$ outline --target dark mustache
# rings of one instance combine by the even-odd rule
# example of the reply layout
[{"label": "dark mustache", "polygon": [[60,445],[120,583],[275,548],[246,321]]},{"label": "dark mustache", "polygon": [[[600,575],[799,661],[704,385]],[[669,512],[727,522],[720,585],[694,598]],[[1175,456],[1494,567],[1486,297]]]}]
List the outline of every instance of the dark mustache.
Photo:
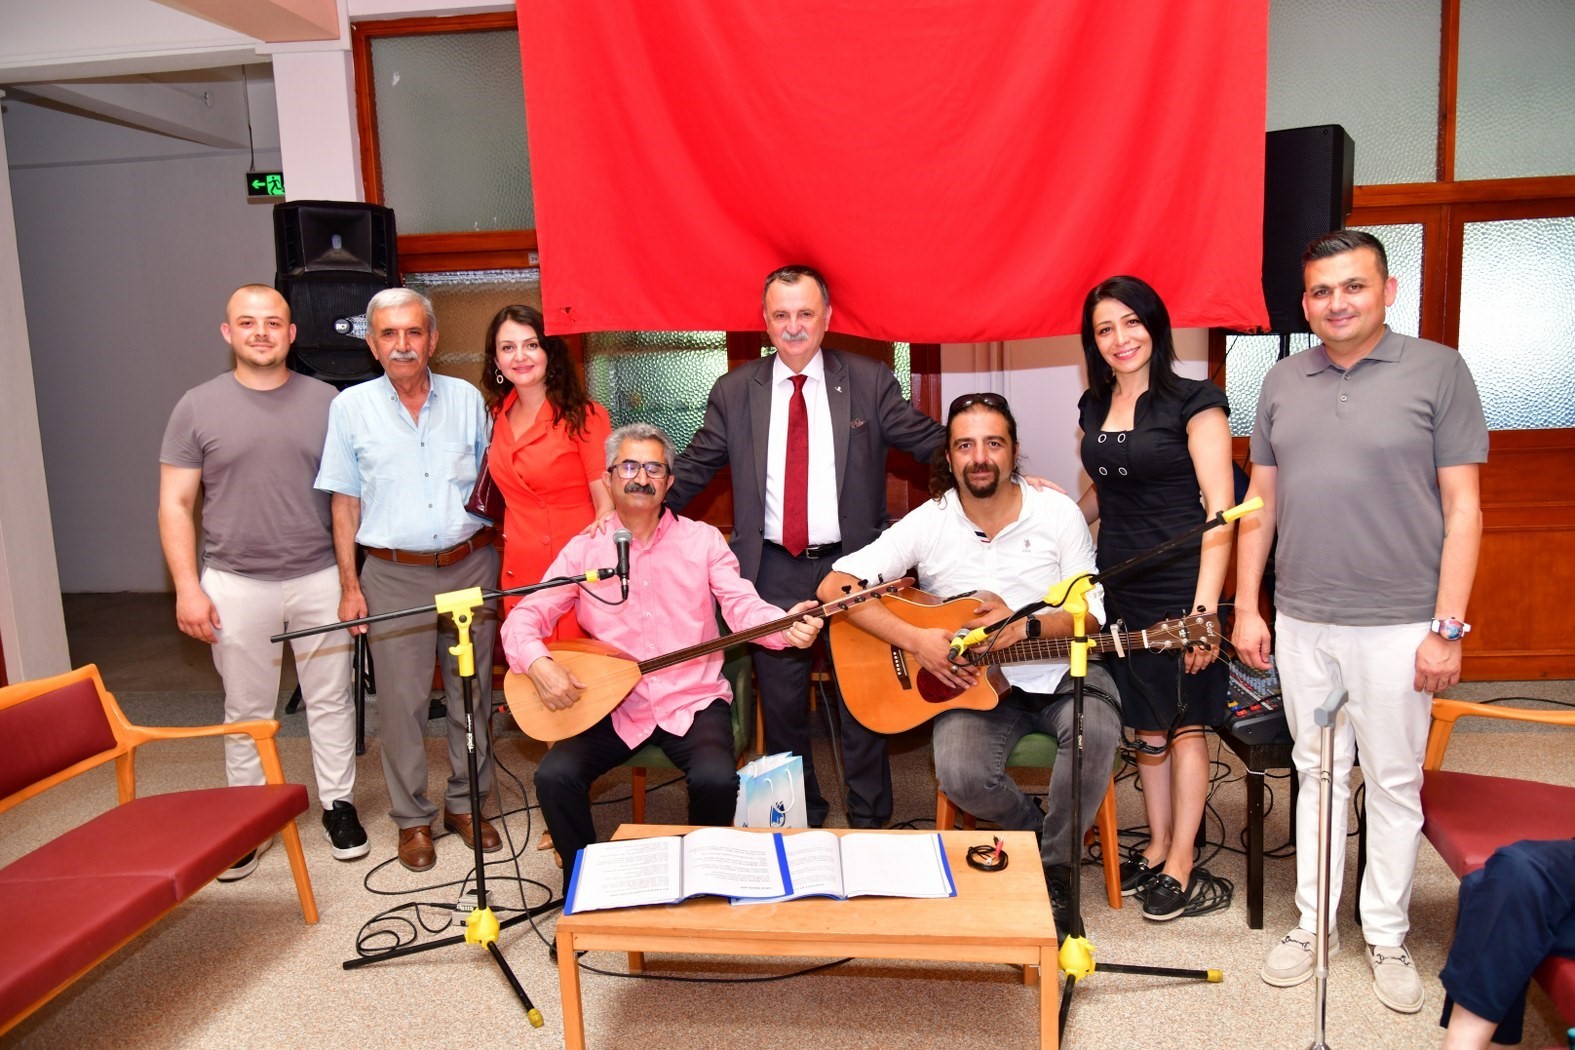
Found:
[{"label": "dark mustache", "polygon": [[655,495],[655,487],[649,484],[643,484],[634,480],[632,480],[626,483],[624,490],[626,493],[639,494]]}]

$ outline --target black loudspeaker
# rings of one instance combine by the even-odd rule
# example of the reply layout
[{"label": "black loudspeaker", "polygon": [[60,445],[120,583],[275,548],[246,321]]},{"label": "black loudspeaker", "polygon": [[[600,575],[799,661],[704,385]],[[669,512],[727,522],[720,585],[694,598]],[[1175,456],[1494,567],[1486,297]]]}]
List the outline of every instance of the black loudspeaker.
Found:
[{"label": "black loudspeaker", "polygon": [[1263,232],[1263,288],[1269,319],[1269,331],[1276,333],[1309,332],[1301,302],[1303,291],[1301,257],[1308,244],[1317,237],[1343,227],[1352,207],[1354,159],[1354,141],[1339,124],[1274,131],[1267,134],[1264,181],[1265,197]]},{"label": "black loudspeaker", "polygon": [[292,275],[322,271],[352,271],[368,273],[384,279],[397,278],[397,246],[394,214],[391,209],[375,204],[326,201],[293,201],[276,205],[274,212],[277,269],[279,273]]},{"label": "black loudspeaker", "polygon": [[343,388],[379,376],[382,370],[366,344],[366,307],[373,294],[399,285],[395,220],[392,210],[376,204],[324,201],[292,201],[275,206],[276,287],[289,305],[298,332],[288,360],[291,368]]}]

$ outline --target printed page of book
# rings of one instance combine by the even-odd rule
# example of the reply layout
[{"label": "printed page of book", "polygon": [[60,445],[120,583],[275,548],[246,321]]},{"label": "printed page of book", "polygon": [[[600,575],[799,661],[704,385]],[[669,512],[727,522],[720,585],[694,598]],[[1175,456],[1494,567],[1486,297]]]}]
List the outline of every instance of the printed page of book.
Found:
[{"label": "printed page of book", "polygon": [[685,896],[708,894],[735,897],[776,897],[794,891],[788,876],[779,834],[717,827],[696,829],[683,837]]},{"label": "printed page of book", "polygon": [[733,904],[773,903],[809,896],[827,896],[844,899],[840,853],[836,834],[826,831],[804,831],[793,834],[779,835],[790,875],[792,891],[779,896],[755,898],[734,897]]},{"label": "printed page of book", "polygon": [[660,837],[596,843],[581,849],[568,895],[565,914],[604,909],[676,902],[683,897],[682,859],[682,840],[676,836]]},{"label": "printed page of book", "polygon": [[849,833],[840,838],[844,889],[847,897],[874,895],[920,898],[955,897],[956,891],[940,834]]}]

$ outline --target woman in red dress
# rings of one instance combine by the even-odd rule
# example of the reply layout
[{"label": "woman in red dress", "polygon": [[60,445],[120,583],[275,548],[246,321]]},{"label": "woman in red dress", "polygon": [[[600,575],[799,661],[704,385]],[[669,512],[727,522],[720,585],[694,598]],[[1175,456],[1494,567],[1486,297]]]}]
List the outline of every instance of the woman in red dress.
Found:
[{"label": "woman in red dress", "polygon": [[[613,510],[605,472],[605,443],[612,429],[606,409],[589,399],[580,370],[561,339],[544,335],[542,314],[530,306],[513,305],[503,308],[491,321],[486,338],[482,387],[495,417],[488,466],[505,500],[504,543],[500,587],[505,589],[539,582],[550,563],[570,537]],[[581,637],[584,633],[571,616],[558,623],[554,638]],[[505,598],[502,613],[505,618],[519,599]]]}]

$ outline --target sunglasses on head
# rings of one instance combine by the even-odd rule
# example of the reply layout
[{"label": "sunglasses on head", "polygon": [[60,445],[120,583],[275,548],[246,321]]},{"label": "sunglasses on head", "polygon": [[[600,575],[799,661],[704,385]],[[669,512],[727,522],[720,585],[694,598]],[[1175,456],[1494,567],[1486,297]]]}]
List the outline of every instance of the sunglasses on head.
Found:
[{"label": "sunglasses on head", "polygon": [[1005,413],[1009,411],[1006,399],[1001,395],[991,392],[981,392],[962,395],[953,400],[948,411],[948,419],[976,405],[981,405],[987,408]]}]

